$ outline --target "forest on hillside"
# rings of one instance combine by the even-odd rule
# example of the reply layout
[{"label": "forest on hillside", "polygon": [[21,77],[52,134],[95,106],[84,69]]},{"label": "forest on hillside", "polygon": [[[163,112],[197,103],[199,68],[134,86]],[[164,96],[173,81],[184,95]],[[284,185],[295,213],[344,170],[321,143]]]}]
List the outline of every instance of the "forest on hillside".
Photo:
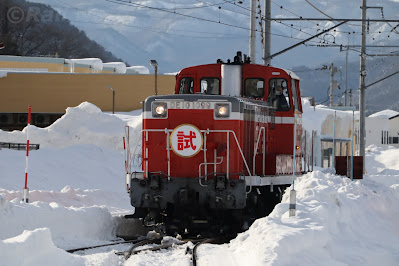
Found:
[{"label": "forest on hillside", "polygon": [[100,58],[103,62],[118,61],[123,61],[104,49],[104,47],[89,39],[85,33],[74,26],[66,19],[61,16],[58,12],[47,5],[29,2],[22,0],[0,0],[0,55],[37,56],[45,56],[65,58]]}]

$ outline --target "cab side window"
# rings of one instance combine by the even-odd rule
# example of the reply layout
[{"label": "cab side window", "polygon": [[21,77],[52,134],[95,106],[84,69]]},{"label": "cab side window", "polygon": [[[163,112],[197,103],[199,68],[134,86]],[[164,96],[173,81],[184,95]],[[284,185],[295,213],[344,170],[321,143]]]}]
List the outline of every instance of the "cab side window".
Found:
[{"label": "cab side window", "polygon": [[211,95],[219,95],[220,93],[220,82],[218,78],[202,78],[200,82],[201,92],[202,93],[208,94]]},{"label": "cab side window", "polygon": [[189,77],[185,77],[180,80],[179,93],[180,94],[193,94],[194,92],[194,82],[193,78]]},{"label": "cab side window", "polygon": [[247,78],[249,79],[245,79],[244,86],[244,95],[248,97],[258,98],[262,98],[264,95],[264,79],[258,78]]},{"label": "cab side window", "polygon": [[288,89],[288,85],[286,79],[282,78],[272,78],[269,82],[269,87],[268,102],[270,102],[276,109],[276,111],[289,111],[291,107],[290,106],[289,94]]}]

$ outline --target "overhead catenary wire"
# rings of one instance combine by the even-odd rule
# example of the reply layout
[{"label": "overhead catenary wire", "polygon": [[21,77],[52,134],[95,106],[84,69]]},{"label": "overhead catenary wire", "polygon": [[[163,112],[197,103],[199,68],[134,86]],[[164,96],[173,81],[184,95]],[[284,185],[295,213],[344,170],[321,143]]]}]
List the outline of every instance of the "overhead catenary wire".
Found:
[{"label": "overhead catenary wire", "polygon": [[[147,8],[152,10],[156,10],[162,12],[166,12],[172,14],[186,17],[202,21],[212,23],[216,23],[221,25],[245,30],[249,31],[250,29],[247,27],[224,22],[219,20],[208,19],[192,15],[185,14],[177,11],[180,7],[167,9],[163,8],[154,7],[135,2],[124,0],[104,0],[104,1],[120,5],[131,6],[139,8]],[[81,9],[68,4],[60,0],[55,0],[65,5],[102,19],[105,21],[109,21],[111,22],[120,24],[127,27],[131,27],[163,34],[168,34],[182,37],[195,38],[216,38],[218,37],[209,36],[187,35],[174,33],[169,30],[167,31],[150,27],[140,27],[124,23],[120,23],[119,21],[115,21],[106,17],[103,17],[86,10]],[[271,35],[284,38],[300,40],[306,40],[298,37],[283,35],[284,34],[271,33]],[[228,3],[237,6],[234,2],[223,0],[223,3],[212,4],[205,2],[204,3],[209,5],[206,7],[214,7],[218,4]],[[301,29],[298,29],[292,26],[288,26],[305,34],[310,35],[312,34]],[[296,20],[304,21],[308,20],[310,22],[315,19],[309,19],[301,17]],[[278,21],[283,25],[282,21],[287,20],[283,18],[278,20],[274,19],[271,21]],[[252,30],[256,32],[260,32],[257,28]],[[246,36],[242,36],[236,38],[246,38]],[[309,43],[313,43],[315,41],[306,41]],[[331,43],[328,41],[322,41],[326,43]],[[260,14],[259,14],[262,19],[264,17]],[[332,19],[336,21],[341,19]],[[293,14],[298,15],[290,11]],[[327,19],[321,19],[324,21]],[[348,21],[352,21],[349,18]],[[201,2],[203,1],[195,0]],[[235,12],[230,10],[228,11]],[[241,7],[245,9],[247,8]]]},{"label": "overhead catenary wire", "polygon": [[[55,0],[71,8],[102,19],[105,21],[113,22],[117,25],[125,26],[126,27],[130,27],[153,32],[183,37],[194,38],[216,38],[218,37],[202,36],[186,35],[167,32],[165,32],[165,29],[156,29],[148,27],[142,27],[124,23],[110,19],[80,8],[71,5],[64,2],[60,0]],[[271,33],[271,35],[284,38],[299,40],[305,40],[303,39],[290,36],[282,35],[284,34]],[[228,26],[237,28],[242,29],[249,30],[249,28],[244,27],[240,26],[228,25]],[[242,36],[242,38],[247,38],[246,34],[245,36]],[[94,23],[92,22],[81,22],[84,23]],[[216,23],[220,24],[216,21],[212,21],[212,22]],[[237,38],[241,38],[238,35]],[[209,33],[212,34],[217,34],[215,33]],[[108,0],[103,0],[106,1],[110,1]],[[192,32],[194,31],[190,31],[188,32]],[[225,37],[221,37],[219,38],[223,38]]]}]

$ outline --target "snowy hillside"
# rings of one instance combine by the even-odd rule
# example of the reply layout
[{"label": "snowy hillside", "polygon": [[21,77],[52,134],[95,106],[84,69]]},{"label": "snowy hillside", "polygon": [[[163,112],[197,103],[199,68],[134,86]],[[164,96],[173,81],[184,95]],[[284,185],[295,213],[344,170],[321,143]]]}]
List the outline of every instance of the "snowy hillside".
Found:
[{"label": "snowy hillside", "polygon": [[[127,250],[129,246],[110,247],[75,255],[67,253],[63,250],[114,240],[118,216],[133,211],[124,187],[124,158],[122,144],[125,124],[130,125],[134,136],[141,127],[141,111],[113,115],[101,112],[96,106],[86,102],[76,107],[68,108],[66,114],[50,127],[43,129],[32,126],[30,135],[31,143],[41,143],[41,149],[30,152],[28,186],[30,190],[30,204],[21,203],[21,192],[24,184],[25,152],[5,149],[0,150],[0,265],[122,265],[189,265],[190,255],[185,253],[185,246],[152,253],[144,252],[131,257],[127,262],[113,253],[117,250]],[[297,217],[288,217],[289,193],[285,194],[283,200],[268,217],[257,220],[247,231],[240,234],[227,245],[203,245],[199,250],[199,264],[206,265],[399,265],[399,165],[395,159],[399,157],[399,150],[391,148],[384,149],[371,146],[367,149],[366,167],[367,173],[363,180],[354,181],[331,174],[330,168],[326,171],[320,168],[297,179],[295,185],[297,193]],[[321,122],[333,113],[325,109],[314,109],[304,102],[303,126],[308,130],[321,128]],[[26,138],[26,128],[23,132],[0,132],[0,140],[23,142]]]},{"label": "snowy hillside", "polygon": [[[239,49],[248,55],[249,17],[249,9],[250,1],[243,1],[242,5],[235,1],[162,0],[158,1],[92,0],[83,1],[75,0],[30,0],[34,2],[49,4],[80,29],[85,31],[88,36],[131,65],[148,65],[148,59],[157,59],[160,73],[179,71],[183,67],[214,62],[219,58],[226,60],[232,57]],[[281,22],[272,22],[272,53],[277,52],[315,34],[324,28],[333,26],[332,22],[296,21],[283,21]],[[300,65],[315,66],[339,59],[345,60],[345,54],[339,52],[339,48],[322,48],[301,46],[273,59],[273,65],[288,68]],[[299,18],[299,16],[311,18],[327,18],[305,1],[284,1],[272,2],[272,17],[282,17]],[[337,0],[335,1],[309,1],[317,8],[329,16],[336,18],[361,18],[361,0],[351,1]],[[330,43],[360,45],[360,22],[353,22],[342,26],[335,31],[321,36],[308,44]],[[397,24],[371,23],[369,29],[368,44],[388,44],[393,40],[398,39],[398,35],[392,28]],[[399,4],[394,0],[368,0],[367,5],[383,7],[383,14],[386,19],[398,19]],[[257,29],[257,51],[256,62],[262,63],[262,55],[260,25]],[[368,9],[368,18],[381,19],[381,14],[379,9]],[[351,52],[350,57],[358,62],[358,52]],[[384,53],[393,50],[383,49]]]}]

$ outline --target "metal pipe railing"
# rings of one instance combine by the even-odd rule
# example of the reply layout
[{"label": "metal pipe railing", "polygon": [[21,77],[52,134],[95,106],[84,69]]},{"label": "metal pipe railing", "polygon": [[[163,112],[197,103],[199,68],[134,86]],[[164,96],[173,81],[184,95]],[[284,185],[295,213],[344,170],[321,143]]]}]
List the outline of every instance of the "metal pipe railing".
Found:
[{"label": "metal pipe railing", "polygon": [[261,127],[259,132],[257,140],[256,145],[254,148],[253,163],[253,175],[255,175],[255,171],[256,165],[255,160],[258,149],[259,142],[262,131],[263,133],[263,143],[262,148],[263,158],[262,167],[263,167],[262,171],[263,177],[265,174],[265,128],[263,127]]},{"label": "metal pipe railing", "polygon": [[[230,130],[212,130],[206,129],[208,130],[200,130],[204,135],[204,147],[203,149],[205,158],[203,163],[210,164],[221,164],[215,161],[216,162],[209,163],[206,161],[207,143],[207,139],[206,135],[213,133],[226,133],[227,151],[226,158],[227,156],[226,167],[226,174],[228,179],[230,172],[229,166],[230,156],[230,134],[232,134],[236,143],[245,166],[248,173],[251,177],[251,172],[248,165],[242,150],[240,144],[234,131]],[[170,133],[174,130],[165,128],[166,129],[145,129],[140,132],[145,133],[145,141],[148,142],[149,136],[148,132],[164,132],[166,135],[166,145],[168,165],[168,179],[170,179],[170,174],[171,170],[170,161],[171,160],[170,153]],[[148,147],[145,150],[145,161],[146,169],[145,174],[148,178]],[[207,175],[207,170],[205,166],[206,172]],[[200,170],[199,172],[199,173],[201,177]],[[136,147],[137,149],[137,142]],[[264,132],[264,127],[263,130]],[[264,143],[265,145],[265,140]],[[264,151],[264,146],[263,149]]]}]

